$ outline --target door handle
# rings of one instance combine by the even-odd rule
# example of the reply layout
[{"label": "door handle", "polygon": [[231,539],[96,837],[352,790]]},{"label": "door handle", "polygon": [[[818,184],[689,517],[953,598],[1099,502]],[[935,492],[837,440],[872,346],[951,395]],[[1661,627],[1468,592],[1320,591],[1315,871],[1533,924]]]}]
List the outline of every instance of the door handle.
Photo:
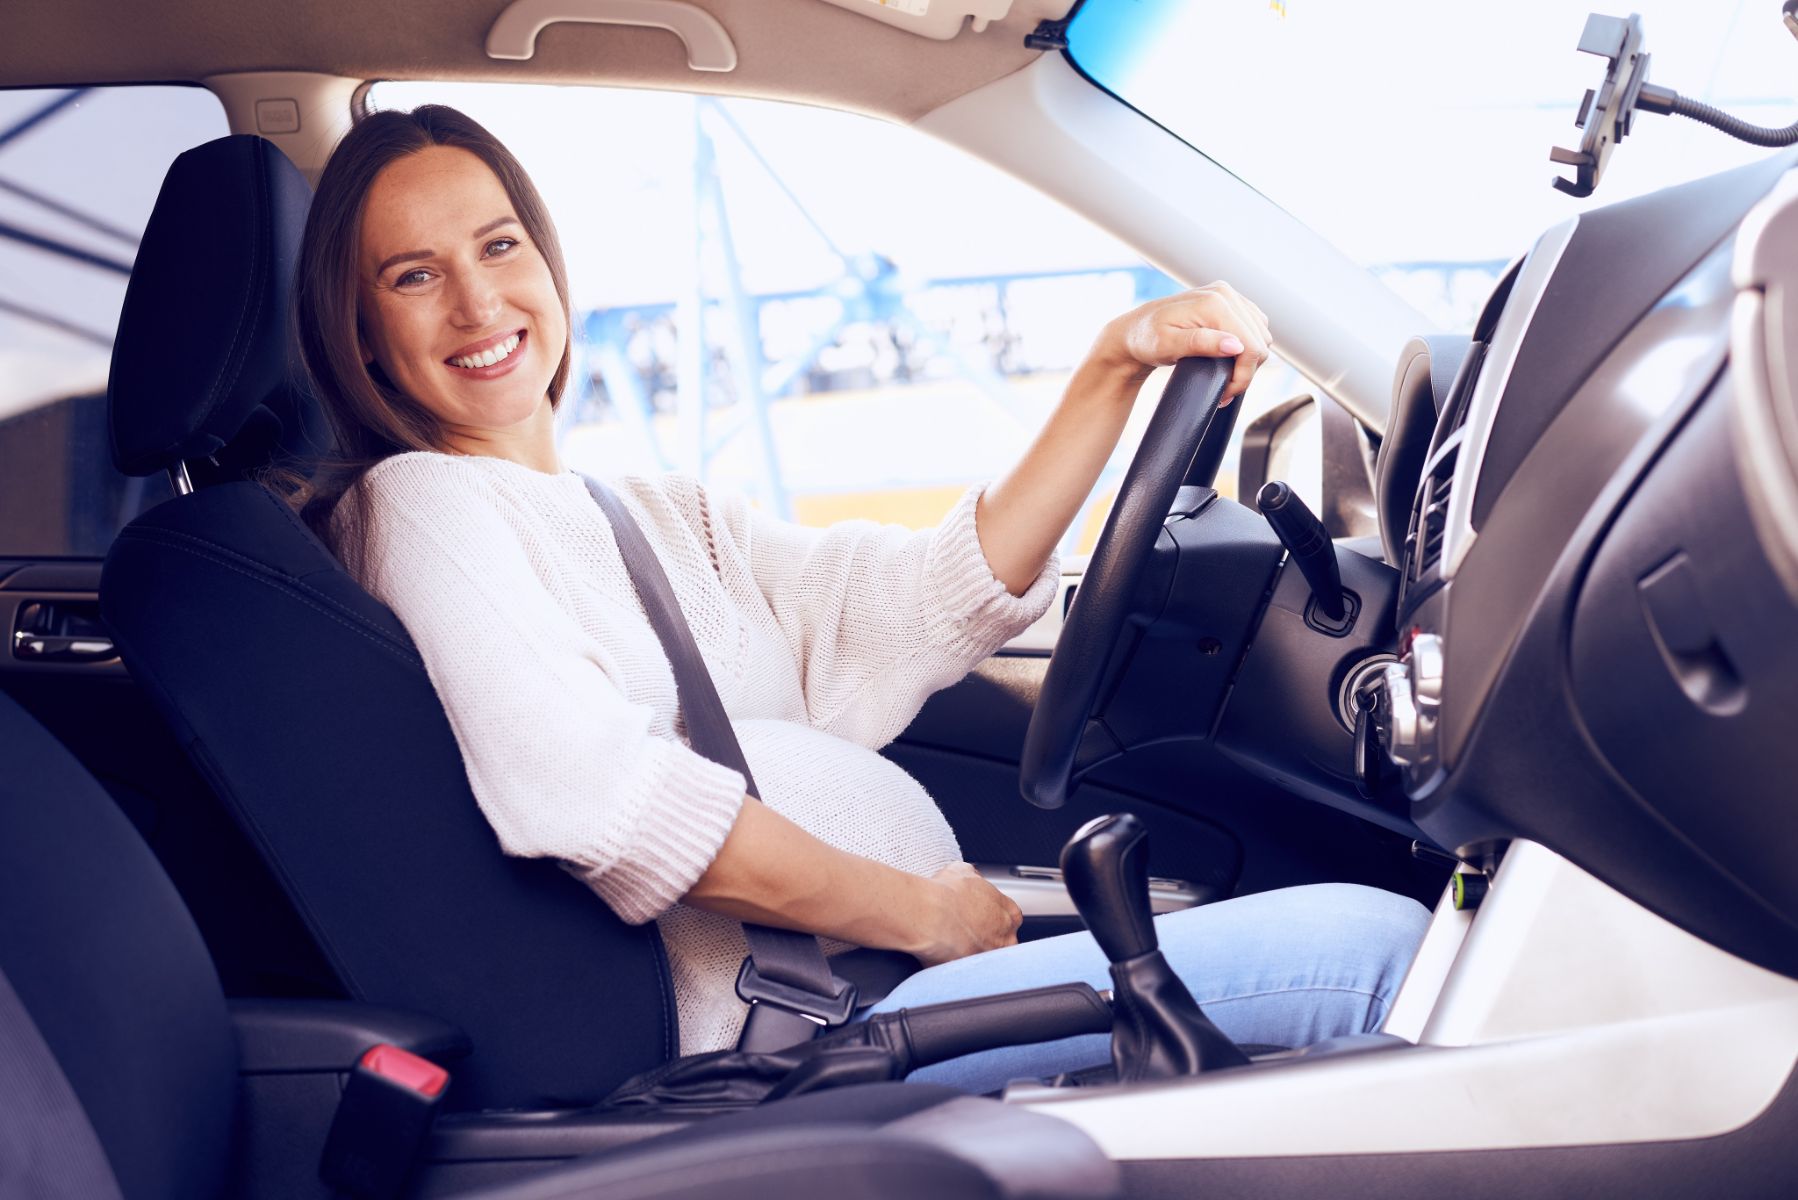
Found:
[{"label": "door handle", "polygon": [[[975,864],[986,881],[1017,903],[1026,917],[1078,917],[1078,912],[1066,890],[1059,868],[1025,865]],[[1197,906],[1223,897],[1219,889],[1182,880],[1152,877],[1148,880],[1152,911],[1157,914]]]},{"label": "door handle", "polygon": [[76,637],[39,634],[24,630],[14,632],[14,657],[27,660],[98,662],[117,657],[117,653],[110,637]]},{"label": "door handle", "polygon": [[21,604],[17,610],[12,633],[12,654],[15,659],[32,662],[100,663],[115,660],[118,656],[112,637],[101,622],[96,601],[39,600]]}]

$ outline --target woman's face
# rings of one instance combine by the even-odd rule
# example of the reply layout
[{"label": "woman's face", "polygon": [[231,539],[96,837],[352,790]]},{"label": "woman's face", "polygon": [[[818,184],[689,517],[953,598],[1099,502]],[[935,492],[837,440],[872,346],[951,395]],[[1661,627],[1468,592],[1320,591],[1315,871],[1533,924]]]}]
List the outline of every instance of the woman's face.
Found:
[{"label": "woman's face", "polygon": [[440,419],[453,440],[483,442],[548,431],[548,391],[568,338],[567,318],[546,262],[530,239],[499,179],[476,155],[459,148],[434,146],[391,163],[378,174],[365,203],[360,232],[362,356],[379,365],[393,385]]}]

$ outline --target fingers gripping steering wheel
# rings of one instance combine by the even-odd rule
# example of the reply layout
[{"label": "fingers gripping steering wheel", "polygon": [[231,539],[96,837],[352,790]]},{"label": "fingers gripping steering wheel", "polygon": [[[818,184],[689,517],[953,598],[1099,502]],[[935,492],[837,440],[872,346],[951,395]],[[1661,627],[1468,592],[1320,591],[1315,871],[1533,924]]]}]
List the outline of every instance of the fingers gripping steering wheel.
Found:
[{"label": "fingers gripping steering wheel", "polygon": [[1021,792],[1032,804],[1045,809],[1060,809],[1078,781],[1077,757],[1112,658],[1123,636],[1136,586],[1182,484],[1211,484],[1231,433],[1235,409],[1221,409],[1221,398],[1232,374],[1234,359],[1186,358],[1176,366],[1124,478],[1058,637],[1025,737],[1020,768]]}]

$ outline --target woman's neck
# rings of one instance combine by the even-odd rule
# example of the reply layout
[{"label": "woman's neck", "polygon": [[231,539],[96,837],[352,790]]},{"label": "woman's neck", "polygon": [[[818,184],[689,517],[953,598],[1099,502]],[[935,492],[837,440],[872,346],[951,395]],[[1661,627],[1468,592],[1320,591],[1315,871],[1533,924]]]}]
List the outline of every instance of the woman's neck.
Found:
[{"label": "woman's neck", "polygon": [[517,425],[499,429],[472,427],[446,427],[444,432],[445,448],[450,453],[501,458],[544,474],[560,476],[565,470],[556,448],[554,436],[554,412],[546,400],[531,417]]}]

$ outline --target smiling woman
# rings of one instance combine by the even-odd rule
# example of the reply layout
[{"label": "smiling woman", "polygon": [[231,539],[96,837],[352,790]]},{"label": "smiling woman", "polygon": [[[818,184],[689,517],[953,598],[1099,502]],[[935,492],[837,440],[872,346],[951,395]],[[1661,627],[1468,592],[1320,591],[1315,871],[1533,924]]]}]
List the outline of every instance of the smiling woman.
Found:
[{"label": "smiling woman", "polygon": [[297,332],[302,358],[330,417],[339,457],[304,478],[283,473],[270,479],[290,493],[310,525],[326,536],[334,504],[374,463],[401,451],[447,449],[495,453],[495,438],[544,445],[548,439],[524,437],[537,421],[546,429],[569,376],[568,285],[557,231],[531,179],[504,145],[471,118],[444,106],[423,106],[413,112],[372,114],[336,155],[309,212],[295,288]]},{"label": "smiling woman", "polygon": [[[528,237],[499,178],[474,154],[460,147],[438,145],[402,158],[383,170],[370,191],[360,230],[360,259],[368,265],[361,276],[363,357],[403,394],[430,413],[440,425],[440,445],[464,452],[530,456],[551,445],[552,379],[567,357],[568,309],[549,263]],[[439,230],[469,229],[464,238],[428,249],[392,249],[435,242]],[[554,470],[552,461],[535,463],[537,469]]]}]

